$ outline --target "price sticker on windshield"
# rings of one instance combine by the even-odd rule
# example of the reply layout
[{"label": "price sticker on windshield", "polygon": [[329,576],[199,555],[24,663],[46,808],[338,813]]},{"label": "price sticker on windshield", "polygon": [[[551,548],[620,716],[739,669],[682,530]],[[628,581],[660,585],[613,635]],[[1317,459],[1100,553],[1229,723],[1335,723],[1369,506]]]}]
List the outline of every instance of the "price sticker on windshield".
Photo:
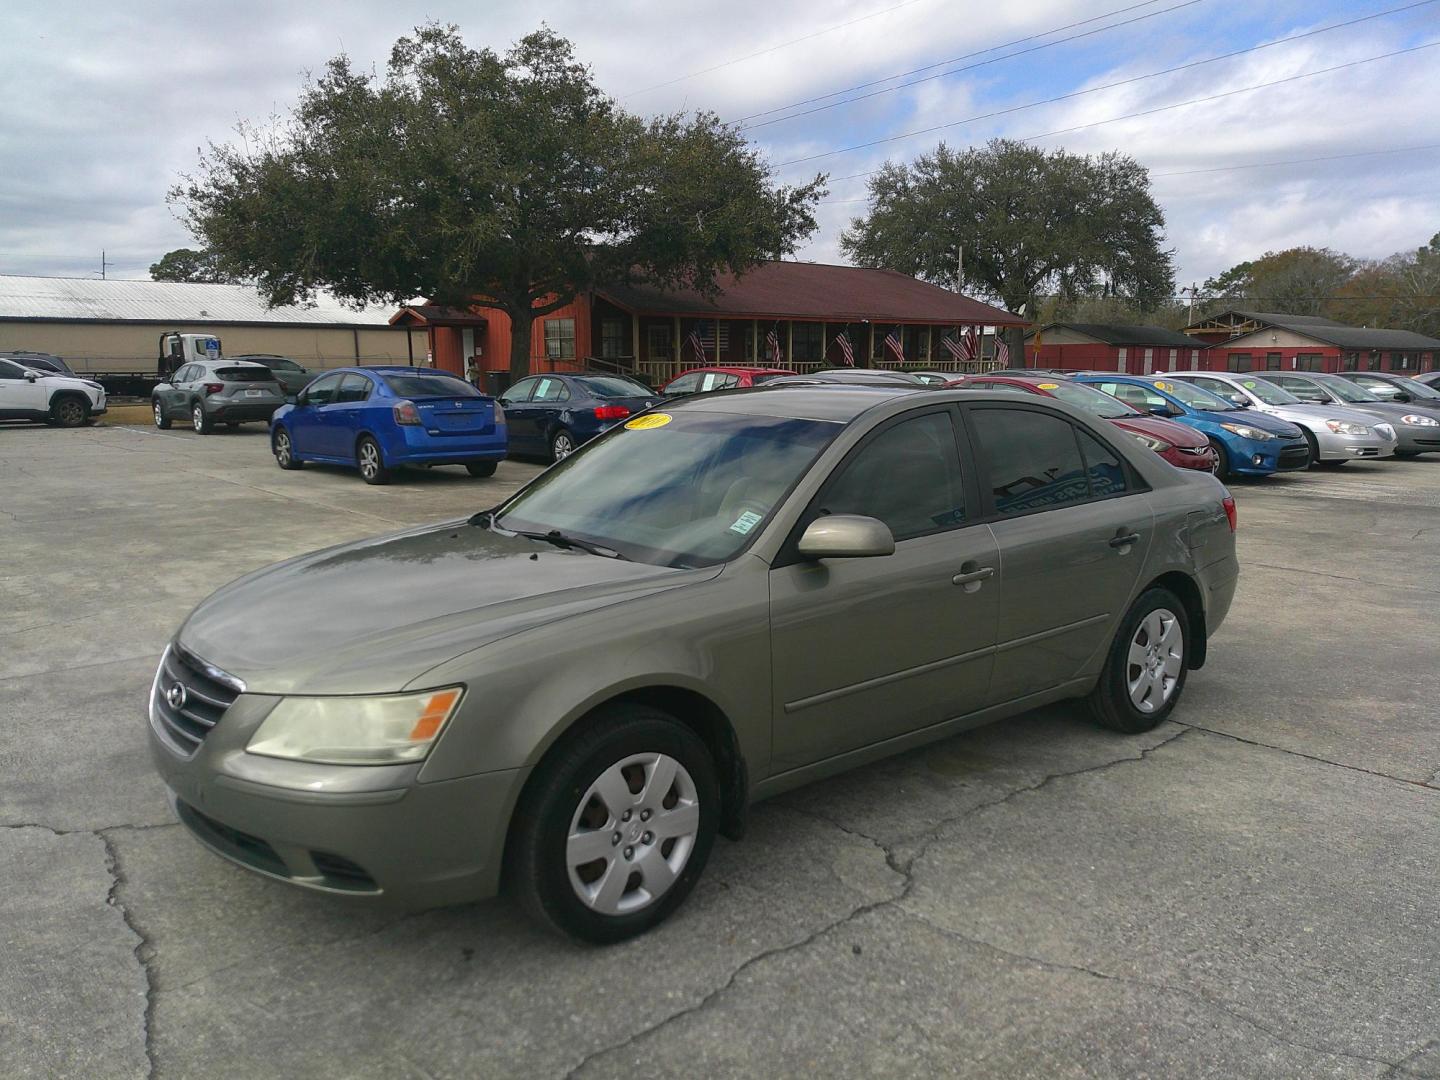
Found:
[{"label": "price sticker on windshield", "polygon": [[746,536],[762,519],[761,515],[748,511],[742,512],[729,530]]},{"label": "price sticker on windshield", "polygon": [[672,415],[663,413],[653,413],[637,417],[625,423],[624,428],[631,430],[646,430],[663,427],[671,423]]},{"label": "price sticker on windshield", "polygon": [[1048,391],[1058,389],[1059,385],[1055,383],[1039,383],[1037,385],[1038,389]]},{"label": "price sticker on windshield", "polygon": [[1252,380],[1242,381],[1241,385],[1248,389],[1252,389],[1256,387],[1256,382]]},{"label": "price sticker on windshield", "polygon": [[1160,390],[1169,392],[1173,390],[1173,387],[1169,384],[1163,381],[1157,381],[1152,384]]}]

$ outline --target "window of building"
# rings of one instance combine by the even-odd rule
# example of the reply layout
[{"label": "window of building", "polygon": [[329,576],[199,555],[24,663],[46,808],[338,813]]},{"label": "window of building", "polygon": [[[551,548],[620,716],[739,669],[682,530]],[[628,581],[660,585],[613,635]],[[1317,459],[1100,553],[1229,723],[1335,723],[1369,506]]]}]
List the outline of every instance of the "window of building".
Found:
[{"label": "window of building", "polygon": [[647,327],[646,336],[648,355],[650,360],[670,360],[673,354],[672,327],[667,324],[652,324]]},{"label": "window of building", "polygon": [[546,356],[550,359],[575,359],[576,353],[575,319],[571,318],[554,318],[545,320],[544,325]]},{"label": "window of building", "polygon": [[1116,370],[1123,373],[1127,371],[1127,362],[1128,350],[1124,347],[1117,348],[1117,366]]},{"label": "window of building", "polygon": [[825,360],[824,326],[820,323],[796,321],[793,325],[791,333],[793,361],[819,363]]},{"label": "window of building", "polygon": [[1087,501],[1091,496],[1085,463],[1073,426],[1061,418],[1036,411],[1005,408],[972,409],[970,421],[985,463],[985,475],[981,484],[992,492],[996,512],[1005,517]]},{"label": "window of building", "polygon": [[1294,370],[1324,372],[1325,368],[1324,358],[1321,354],[1309,353],[1296,354],[1294,361]]},{"label": "window of building", "polygon": [[1197,349],[1191,349],[1191,355],[1190,366],[1191,370],[1200,370],[1200,351]]},{"label": "window of building", "polygon": [[1344,354],[1342,364],[1343,370],[1352,371],[1357,370],[1359,366],[1359,354],[1355,352],[1348,352]]},{"label": "window of building", "polygon": [[1278,352],[1267,352],[1265,358],[1265,369],[1271,371],[1277,371],[1282,369],[1282,354]]},{"label": "window of building", "polygon": [[1392,370],[1397,371],[1411,371],[1415,369],[1414,358],[1411,353],[1392,353]]},{"label": "window of building", "polygon": [[1153,371],[1153,361],[1154,349],[1150,347],[1144,348],[1143,360],[1144,364],[1143,369],[1143,374],[1151,374]]},{"label": "window of building", "polygon": [[1373,371],[1378,371],[1381,367],[1381,354],[1377,351],[1372,351],[1367,355],[1366,362],[1366,370]]},{"label": "window of building", "polygon": [[896,356],[886,344],[886,338],[893,330],[900,340],[902,354],[908,358],[911,354],[911,340],[906,327],[902,325],[890,325],[883,324],[874,326],[874,345],[872,353],[872,360],[896,362]]},{"label": "window of building", "polygon": [[626,320],[618,318],[606,318],[601,320],[601,358],[617,358],[629,355],[630,344],[626,330]]},{"label": "window of building", "polygon": [[1168,366],[1171,371],[1177,370],[1177,364],[1178,350],[1173,348],[1169,350]]},{"label": "window of building", "polygon": [[899,422],[871,439],[845,464],[820,497],[819,504],[824,514],[856,514],[878,518],[888,526],[897,542],[956,527],[965,521],[964,499],[952,422],[948,411],[931,413]]},{"label": "window of building", "polygon": [[1231,372],[1249,372],[1252,368],[1252,353],[1230,352],[1227,357],[1227,370]]}]

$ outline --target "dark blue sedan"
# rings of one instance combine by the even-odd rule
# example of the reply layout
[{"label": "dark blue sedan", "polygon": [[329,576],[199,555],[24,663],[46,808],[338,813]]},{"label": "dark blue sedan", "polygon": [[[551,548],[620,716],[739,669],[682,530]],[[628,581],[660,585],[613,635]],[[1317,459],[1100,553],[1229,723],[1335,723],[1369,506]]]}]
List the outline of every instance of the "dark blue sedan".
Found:
[{"label": "dark blue sedan", "polygon": [[453,375],[431,369],[398,367],[346,367],[325,373],[300,391],[295,402],[278,408],[271,418],[272,450],[281,469],[298,469],[307,461],[356,467],[367,484],[386,484],[401,466],[464,465],[473,477],[490,477],[507,453],[507,429],[504,414],[495,400]]},{"label": "dark blue sedan", "polygon": [[499,398],[509,424],[511,453],[559,460],[614,425],[662,400],[663,395],[626,376],[576,373],[539,375],[520,380]]}]

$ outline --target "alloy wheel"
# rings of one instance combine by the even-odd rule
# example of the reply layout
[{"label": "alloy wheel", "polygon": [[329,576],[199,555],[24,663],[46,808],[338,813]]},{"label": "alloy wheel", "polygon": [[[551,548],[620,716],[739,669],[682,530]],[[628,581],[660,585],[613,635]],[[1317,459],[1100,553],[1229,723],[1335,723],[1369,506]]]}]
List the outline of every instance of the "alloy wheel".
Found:
[{"label": "alloy wheel", "polygon": [[670,889],[690,859],[700,825],[700,808],[696,784],[680,761],[660,753],[630,755],[606,768],[583,795],[571,822],[565,849],[566,868],[574,892],[585,906],[603,915],[625,915],[651,905]]},{"label": "alloy wheel", "polygon": [[1184,663],[1184,635],[1179,618],[1167,608],[1156,608],[1145,617],[1137,628],[1129,649],[1126,671],[1126,683],[1131,702],[1141,713],[1152,713],[1164,707],[1176,690]]},{"label": "alloy wheel", "polygon": [[360,445],[359,452],[359,468],[363,478],[368,480],[373,478],[377,475],[380,465],[378,448],[374,443],[367,440]]},{"label": "alloy wheel", "polygon": [[203,407],[198,404],[193,407],[192,414],[192,423],[194,430],[198,433],[204,433],[205,421]]},{"label": "alloy wheel", "polygon": [[274,451],[278,464],[283,468],[287,468],[291,461],[292,452],[290,438],[285,432],[281,431],[275,437]]},{"label": "alloy wheel", "polygon": [[164,418],[164,411],[160,402],[157,400],[153,403],[154,421],[157,428],[163,426]]},{"label": "alloy wheel", "polygon": [[58,418],[61,424],[68,427],[79,426],[85,418],[85,411],[79,403],[72,399],[65,399],[59,403],[56,410]]},{"label": "alloy wheel", "polygon": [[552,446],[554,460],[559,461],[574,452],[574,445],[570,436],[564,431],[555,436]]}]

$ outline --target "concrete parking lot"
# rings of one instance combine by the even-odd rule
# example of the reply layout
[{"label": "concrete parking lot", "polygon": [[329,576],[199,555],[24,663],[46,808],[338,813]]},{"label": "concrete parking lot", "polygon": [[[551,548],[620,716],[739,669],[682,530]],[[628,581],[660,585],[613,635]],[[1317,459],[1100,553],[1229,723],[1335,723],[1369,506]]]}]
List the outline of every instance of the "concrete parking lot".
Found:
[{"label": "concrete parking lot", "polygon": [[297,552],[488,506],[537,470],[508,462],[488,481],[449,468],[373,489],[342,470],[278,471],[261,428],[207,436],[117,426],[71,431],[0,424],[0,1077],[130,1077],[867,1076],[1440,1077],[1440,618],[1440,461],[1368,463],[1238,486],[1242,588],[1205,669],[1193,674],[1174,722],[1134,739],[1096,729],[1072,705],[1047,709],[801,790],[759,807],[744,843],[720,842],[699,888],[676,918],[647,937],[607,950],[576,946],[534,931],[506,901],[404,916],[350,908],[246,873],[205,852],[173,822],[145,750],[144,698],[161,648],[189,608],[225,580]]}]

